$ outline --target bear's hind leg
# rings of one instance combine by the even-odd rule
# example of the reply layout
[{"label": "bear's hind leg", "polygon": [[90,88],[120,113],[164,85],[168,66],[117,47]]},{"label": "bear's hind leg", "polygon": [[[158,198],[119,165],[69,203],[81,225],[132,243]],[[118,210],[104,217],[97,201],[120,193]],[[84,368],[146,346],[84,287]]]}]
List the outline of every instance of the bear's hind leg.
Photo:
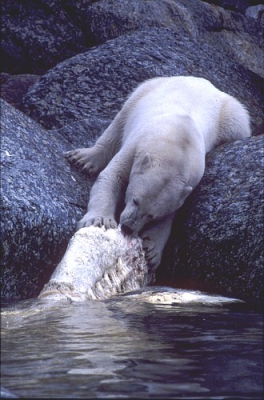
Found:
[{"label": "bear's hind leg", "polygon": [[94,147],[90,148],[81,148],[70,151],[64,153],[64,156],[67,158],[69,162],[73,164],[84,172],[91,177],[96,177],[105,167],[107,165],[105,161],[105,157],[103,152],[98,151],[95,145]]},{"label": "bear's hind leg", "polygon": [[95,177],[107,166],[110,161],[116,154],[119,150],[121,146],[123,135],[124,126],[126,119],[127,114],[127,110],[123,106],[123,109],[117,114],[115,118],[109,126],[103,133],[96,142],[94,146],[90,148],[81,148],[65,152],[64,155],[68,160],[70,162],[79,168],[90,176]]},{"label": "bear's hind leg", "polygon": [[132,94],[125,103],[120,111],[109,126],[99,138],[92,148],[82,148],[66,152],[64,154],[68,161],[80,168],[89,175],[95,177],[104,169],[121,148],[123,139],[124,129],[128,117],[135,104],[153,88],[156,84],[156,79],[150,80],[140,85]]},{"label": "bear's hind leg", "polygon": [[234,97],[228,96],[222,107],[221,112],[219,124],[219,142],[217,145],[222,143],[235,141],[250,137],[251,133],[250,124],[250,118],[248,112],[244,106]]}]

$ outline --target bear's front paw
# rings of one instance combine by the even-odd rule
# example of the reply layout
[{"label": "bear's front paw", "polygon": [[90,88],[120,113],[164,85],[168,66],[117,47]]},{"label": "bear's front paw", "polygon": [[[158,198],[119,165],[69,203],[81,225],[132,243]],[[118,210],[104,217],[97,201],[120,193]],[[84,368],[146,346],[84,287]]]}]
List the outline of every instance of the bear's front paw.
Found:
[{"label": "bear's front paw", "polygon": [[161,254],[156,247],[154,242],[149,239],[143,239],[143,249],[145,253],[145,256],[148,266],[151,270],[155,270],[159,265],[161,260]]},{"label": "bear's front paw", "polygon": [[102,226],[103,226],[107,229],[113,228],[111,229],[116,229],[118,225],[117,224],[114,218],[108,217],[103,217],[101,218],[102,220]]},{"label": "bear's front paw", "polygon": [[70,163],[71,163],[82,170],[84,172],[93,177],[97,175],[103,169],[99,162],[100,158],[93,148],[81,148],[74,150],[65,152],[64,155]]},{"label": "bear's front paw", "polygon": [[108,217],[90,217],[89,214],[87,214],[78,222],[77,226],[77,230],[78,230],[84,227],[94,226],[96,227],[100,227],[104,226],[106,229],[110,229],[110,228],[114,229],[117,228],[117,224],[114,218]]}]

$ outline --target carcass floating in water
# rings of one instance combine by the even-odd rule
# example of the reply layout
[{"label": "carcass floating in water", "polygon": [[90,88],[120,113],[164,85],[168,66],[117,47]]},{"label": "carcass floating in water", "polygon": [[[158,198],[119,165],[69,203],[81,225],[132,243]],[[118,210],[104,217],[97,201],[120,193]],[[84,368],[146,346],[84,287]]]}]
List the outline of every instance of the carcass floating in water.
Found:
[{"label": "carcass floating in water", "polygon": [[70,241],[64,256],[52,275],[49,281],[44,287],[37,299],[32,302],[26,301],[5,310],[1,312],[2,323],[8,327],[21,323],[21,319],[32,317],[41,312],[55,309],[72,301],[99,300],[107,299],[120,294],[126,297],[128,301],[134,301],[144,303],[151,303],[156,306],[172,306],[182,304],[195,304],[208,306],[232,303],[242,301],[237,299],[208,294],[190,290],[174,289],[167,287],[147,286],[154,280],[154,276],[149,273],[140,237],[124,237],[120,229],[111,229],[107,230],[103,228],[89,227],[78,230]]},{"label": "carcass floating in water", "polygon": [[237,299],[214,294],[205,293],[200,291],[194,290],[175,289],[167,287],[155,286],[157,287],[147,287],[144,289],[131,293],[125,294],[129,299],[131,301],[136,300],[134,301],[140,302],[139,301],[156,305],[167,306],[176,306],[181,304],[188,305],[198,305],[215,306],[219,306],[230,303],[245,303],[241,300]]},{"label": "carcass floating in water", "polygon": [[153,278],[149,273],[142,245],[142,240],[138,237],[124,237],[119,228],[106,230],[105,229],[91,226],[83,228],[77,231],[71,239],[65,254],[53,273],[49,281],[44,287],[38,298],[50,298],[61,300],[64,298],[75,301],[80,301],[90,299],[107,299],[117,294],[139,289],[152,282]]},{"label": "carcass floating in water", "polygon": [[91,227],[83,228],[76,232],[70,241],[64,256],[40,294],[38,299],[78,301],[97,299],[107,299],[119,294],[129,294],[129,299],[158,304],[186,304],[193,303],[211,305],[241,301],[237,299],[202,293],[198,291],[189,291],[178,289],[155,287],[147,287],[147,285],[154,281],[154,276],[149,273],[142,245],[142,240],[138,237],[124,237],[120,229],[105,230],[105,228]]}]

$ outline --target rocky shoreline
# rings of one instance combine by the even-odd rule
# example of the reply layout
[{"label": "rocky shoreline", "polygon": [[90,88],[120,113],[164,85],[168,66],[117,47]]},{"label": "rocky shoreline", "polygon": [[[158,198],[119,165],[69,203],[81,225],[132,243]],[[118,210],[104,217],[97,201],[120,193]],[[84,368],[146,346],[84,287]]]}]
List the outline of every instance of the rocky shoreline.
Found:
[{"label": "rocky shoreline", "polygon": [[[1,164],[2,211],[1,216],[2,255],[1,296],[8,299],[23,299],[37,296],[59,262],[75,229],[75,223],[84,213],[92,181],[68,164],[63,157],[63,152],[78,147],[90,146],[103,131],[133,88],[146,79],[158,76],[191,75],[207,78],[220,89],[238,98],[249,109],[253,130],[261,125],[263,113],[263,41],[261,34],[264,25],[263,8],[256,2],[251,8],[249,2],[181,0],[167,1],[117,0],[114,8],[111,0],[89,1],[47,1],[35,8],[35,2],[16,1],[2,5],[3,23],[2,29],[1,120],[2,127]],[[206,290],[251,301],[263,302],[263,146],[264,142],[263,129],[259,129],[258,135],[246,140],[221,146],[208,155],[205,176],[178,214],[157,275],[157,284],[164,282],[172,286]]]}]

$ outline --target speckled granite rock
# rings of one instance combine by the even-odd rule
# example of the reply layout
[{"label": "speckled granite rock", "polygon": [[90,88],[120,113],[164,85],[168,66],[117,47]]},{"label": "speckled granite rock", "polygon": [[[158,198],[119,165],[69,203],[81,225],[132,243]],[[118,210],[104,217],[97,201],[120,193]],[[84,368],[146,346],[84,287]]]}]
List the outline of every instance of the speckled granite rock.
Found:
[{"label": "speckled granite rock", "polygon": [[207,2],[224,8],[230,10],[239,12],[244,14],[248,7],[249,7],[255,4],[259,4],[260,2],[260,0],[204,0]]},{"label": "speckled granite rock", "polygon": [[27,74],[11,75],[7,73],[0,73],[1,93],[1,98],[10,104],[19,109],[21,104],[22,99],[24,95],[28,90],[29,87],[39,79],[38,75]]},{"label": "speckled granite rock", "polygon": [[87,24],[87,35],[98,45],[110,39],[118,37],[127,33],[148,27],[166,27],[178,33],[181,37],[186,36],[200,47],[201,43],[211,44],[215,51],[230,59],[236,60],[245,67],[263,77],[263,67],[262,60],[263,56],[261,28],[263,24],[261,20],[254,21],[244,16],[250,3],[242,0],[235,0],[232,5],[227,1],[218,2],[217,6],[208,4],[204,1],[194,0],[161,1],[157,0],[148,1],[136,0],[115,0],[115,8],[110,0],[99,0],[87,7],[85,14],[85,20]]},{"label": "speckled granite rock", "polygon": [[187,200],[176,218],[171,238],[166,250],[159,272],[159,279],[165,279],[169,281],[178,282],[179,287],[198,288],[233,296],[250,301],[254,300],[262,302],[263,298],[264,234],[264,177],[263,173],[264,161],[264,135],[248,139],[219,147],[208,155],[205,174],[201,182],[194,192]]},{"label": "speckled granite rock", "polygon": [[86,207],[89,182],[77,172],[70,168],[63,158],[63,151],[70,146],[63,137],[53,132],[45,131],[42,127],[8,104],[1,100],[1,131],[2,135],[1,150],[1,183],[2,199],[1,226],[2,251],[1,290],[2,296],[17,298],[26,298],[38,294],[63,255],[69,240],[75,230],[76,218],[81,217]]},{"label": "speckled granite rock", "polygon": [[181,37],[173,31],[163,28],[154,28],[140,31],[117,38],[89,51],[71,58],[58,65],[43,76],[32,86],[24,98],[24,112],[47,128],[61,127],[72,121],[89,117],[106,118],[113,118],[120,108],[127,96],[138,84],[146,79],[157,76],[188,75],[201,76],[210,80],[220,89],[236,97],[247,105],[253,120],[253,125],[259,123],[261,118],[263,103],[260,78],[235,62],[224,57],[211,46],[203,43],[199,46],[187,37]]},{"label": "speckled granite rock", "polygon": [[[76,2],[60,0],[31,0],[27,1],[21,0],[5,0],[1,2],[2,19],[1,30],[1,67],[4,72],[16,74],[24,73],[41,74],[61,61],[79,52],[83,51],[87,48],[81,27],[75,24],[74,18],[71,18],[71,11],[66,6]],[[85,8],[91,0],[84,0]]]},{"label": "speckled granite rock", "polygon": [[31,73],[40,74],[55,66],[59,62],[66,59],[91,47],[105,42],[110,39],[144,28],[155,27],[165,27],[173,30],[182,36],[187,36],[192,40],[204,43],[211,42],[216,52],[224,53],[230,58],[242,57],[242,64],[258,74],[262,69],[262,52],[256,39],[261,40],[261,21],[249,19],[244,15],[248,6],[259,3],[257,1],[235,0],[208,1],[190,0],[151,0],[147,1],[137,0],[79,0],[37,0],[12,0],[12,2],[5,0],[2,4],[2,43],[1,66],[4,71],[10,73]]},{"label": "speckled granite rock", "polygon": [[65,125],[61,128],[52,130],[53,134],[60,136],[65,139],[69,143],[68,148],[69,150],[69,145],[74,148],[83,147],[89,147],[93,145],[98,137],[100,136],[107,127],[110,124],[111,120],[94,117],[90,117],[71,122]]},{"label": "speckled granite rock", "polygon": [[248,7],[246,10],[245,14],[247,17],[259,20],[262,26],[264,25],[264,6],[263,4],[259,4],[257,5]]}]

